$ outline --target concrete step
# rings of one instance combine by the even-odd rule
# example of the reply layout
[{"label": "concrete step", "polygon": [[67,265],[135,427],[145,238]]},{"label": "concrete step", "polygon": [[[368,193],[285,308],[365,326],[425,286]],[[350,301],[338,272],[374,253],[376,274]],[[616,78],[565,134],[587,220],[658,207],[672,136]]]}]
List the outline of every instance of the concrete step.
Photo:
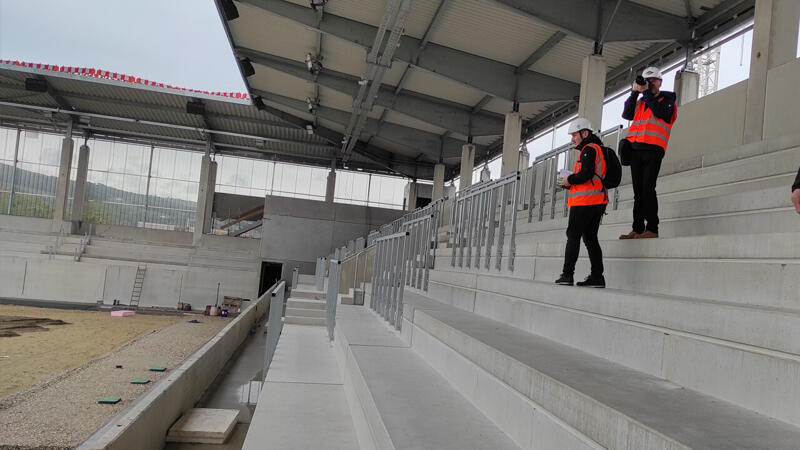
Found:
[{"label": "concrete step", "polygon": [[287,307],[285,312],[286,316],[298,317],[319,318],[324,318],[326,310],[322,309],[315,309],[295,308]]},{"label": "concrete step", "polygon": [[301,299],[324,299],[326,295],[326,292],[305,288],[291,289],[291,297]]},{"label": "concrete step", "polygon": [[[740,342],[752,340],[774,346],[776,342],[788,350],[796,349],[799,345],[780,335],[769,343],[759,331],[760,327],[778,324],[799,329],[800,315],[760,311],[745,311],[709,305],[702,307],[681,305],[678,299],[638,298],[626,293],[609,293],[616,296],[635,297],[627,301],[645,303],[653,311],[659,300],[663,312],[671,316],[661,322],[682,320],[676,314],[697,311],[707,320],[704,328],[696,325],[697,319],[689,321],[696,332],[683,331],[687,327],[670,328],[646,322],[646,313],[639,315],[640,321],[621,318],[613,313],[606,315],[580,309],[580,300],[597,303],[605,301],[582,288],[559,287],[557,291],[550,285],[537,287],[549,291],[551,296],[575,296],[575,307],[502,295],[481,290],[452,287],[452,295],[463,297],[460,301],[447,296],[439,297],[444,291],[434,282],[426,298],[443,299],[462,309],[543,337],[642,372],[721,399],[737,405],[800,426],[800,394],[793,388],[800,380],[800,355]],[[708,330],[740,341],[712,338]],[[406,293],[410,303],[422,293]],[[474,307],[470,311],[468,299],[474,297]]]},{"label": "concrete step", "polygon": [[287,301],[287,308],[306,309],[313,309],[324,310],[326,306],[326,302],[324,300],[320,300],[300,298],[290,297]]},{"label": "concrete step", "polygon": [[284,318],[284,323],[288,324],[303,325],[325,326],[325,318],[309,317],[302,317],[286,315]]},{"label": "concrete step", "polygon": [[[650,449],[723,448],[728,449],[777,448],[786,449],[795,448],[800,436],[800,429],[701,393],[681,387],[665,379],[634,370],[593,355],[447,305],[427,309],[424,305],[413,309],[413,349],[449,380],[495,422],[502,424],[510,435],[520,440],[528,439],[530,431],[513,419],[544,413],[605,448]],[[567,448],[563,444],[544,448]]]},{"label": "concrete step", "polygon": [[[570,289],[555,285],[551,280],[541,282],[499,275],[458,273],[435,270],[431,272],[428,295],[448,304],[501,320],[510,313],[508,308],[527,308],[527,302],[536,302],[556,308],[562,308],[655,326],[793,354],[800,355],[800,313],[797,309],[771,308],[667,295],[655,294],[649,291],[637,292],[629,290],[609,289],[600,290]],[[516,318],[523,321],[530,319],[526,316]]]},{"label": "concrete step", "polygon": [[340,366],[344,374],[345,388],[360,440],[365,436],[366,448],[406,450],[415,449],[520,449],[513,441],[463,396],[444,378],[434,370],[375,315],[367,308],[343,305],[338,309],[334,343]]}]

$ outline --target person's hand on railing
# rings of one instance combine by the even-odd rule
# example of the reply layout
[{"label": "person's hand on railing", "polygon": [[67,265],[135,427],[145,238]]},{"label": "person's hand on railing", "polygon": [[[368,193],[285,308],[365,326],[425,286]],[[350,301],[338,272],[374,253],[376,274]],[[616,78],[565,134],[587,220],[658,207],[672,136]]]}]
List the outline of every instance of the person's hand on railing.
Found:
[{"label": "person's hand on railing", "polygon": [[794,189],[791,195],[791,199],[797,213],[800,214],[800,189]]}]

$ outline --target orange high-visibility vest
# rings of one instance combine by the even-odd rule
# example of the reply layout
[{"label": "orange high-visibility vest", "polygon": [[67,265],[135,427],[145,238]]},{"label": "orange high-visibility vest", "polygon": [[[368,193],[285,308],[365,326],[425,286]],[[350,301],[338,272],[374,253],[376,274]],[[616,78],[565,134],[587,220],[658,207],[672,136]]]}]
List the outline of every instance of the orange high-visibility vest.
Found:
[{"label": "orange high-visibility vest", "polygon": [[[677,117],[677,107],[674,108],[672,117],[669,122],[664,121],[656,117],[653,113],[653,111],[648,108],[643,100],[639,100],[637,104],[634,120],[629,129],[627,139],[633,143],[640,143],[656,145],[666,150],[672,127]],[[661,97],[658,101],[663,101],[665,97]]]},{"label": "orange high-visibility vest", "polygon": [[[585,145],[581,151],[581,155],[586,147],[590,146],[595,149],[595,168],[594,172],[597,177],[593,177],[588,181],[584,183],[570,186],[568,204],[569,207],[608,204],[608,196],[600,178],[605,177],[606,173],[606,164],[602,150],[599,145],[592,143]],[[581,170],[581,156],[579,156],[574,167],[574,173],[579,173]]]}]

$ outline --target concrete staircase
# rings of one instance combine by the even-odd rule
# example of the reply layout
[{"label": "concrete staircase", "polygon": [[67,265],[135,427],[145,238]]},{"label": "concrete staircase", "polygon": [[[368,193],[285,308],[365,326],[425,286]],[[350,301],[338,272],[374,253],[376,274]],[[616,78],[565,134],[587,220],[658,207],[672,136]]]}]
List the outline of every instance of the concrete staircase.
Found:
[{"label": "concrete staircase", "polygon": [[302,284],[295,289],[292,289],[290,296],[287,300],[284,322],[287,324],[324,326],[325,322],[326,304],[324,292],[314,290],[313,286],[306,286]]},{"label": "concrete staircase", "polygon": [[[439,231],[439,243],[427,293],[406,287],[402,332],[397,333],[367,308],[339,305],[335,345],[345,374],[345,387],[357,426],[376,448],[439,448],[439,436],[426,425],[431,422],[446,430],[450,420],[500,440],[489,444],[474,437],[457,448],[503,448],[502,437],[521,449],[580,449],[796,449],[800,440],[800,220],[790,203],[788,187],[800,162],[800,139],[795,137],[731,150],[740,159],[708,158],[701,167],[676,163],[659,180],[661,239],[620,241],[617,236],[630,230],[632,199],[630,186],[621,186],[619,208],[606,214],[600,231],[608,290],[563,287],[552,284],[563,264],[566,222],[559,196],[553,221],[545,204],[545,220],[528,223],[524,212],[517,223],[515,271],[507,270],[507,247],[501,270],[485,269],[485,264],[452,267],[446,226]],[[459,397],[438,397],[427,389],[444,381]],[[588,274],[589,264],[583,247],[575,278]],[[434,405],[459,403],[466,402],[440,412]],[[416,447],[400,435],[414,432]],[[476,411],[494,427],[482,428]]]}]

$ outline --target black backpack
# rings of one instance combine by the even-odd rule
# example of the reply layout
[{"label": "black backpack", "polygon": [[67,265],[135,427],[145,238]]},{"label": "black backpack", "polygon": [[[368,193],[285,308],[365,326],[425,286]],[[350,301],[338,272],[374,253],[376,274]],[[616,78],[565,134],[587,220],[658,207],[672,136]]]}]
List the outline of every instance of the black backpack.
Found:
[{"label": "black backpack", "polygon": [[615,188],[619,186],[621,182],[622,170],[622,166],[615,150],[612,148],[605,146],[601,146],[606,164],[606,176],[601,179],[603,185],[607,190]]}]

